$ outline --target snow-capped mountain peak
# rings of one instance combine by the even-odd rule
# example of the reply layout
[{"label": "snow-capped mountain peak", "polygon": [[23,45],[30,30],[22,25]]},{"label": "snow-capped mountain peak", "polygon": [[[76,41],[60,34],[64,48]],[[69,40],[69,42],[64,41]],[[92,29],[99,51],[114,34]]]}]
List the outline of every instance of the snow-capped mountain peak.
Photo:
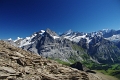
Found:
[{"label": "snow-capped mountain peak", "polygon": [[71,29],[69,30],[64,34],[68,35],[72,33],[73,32]]},{"label": "snow-capped mountain peak", "polygon": [[[24,39],[19,37],[15,40],[12,41],[16,43],[20,46],[18,47],[21,47],[27,45],[33,44],[38,38],[41,39],[39,38],[46,36],[44,35],[49,35],[50,36],[54,39],[57,39],[64,38],[74,42],[78,42],[77,43],[82,39],[86,39],[86,43],[90,44],[89,43],[91,42],[92,38],[97,37],[102,37],[107,40],[112,41],[116,42],[114,41],[120,41],[120,30],[116,30],[110,29],[112,30],[108,29],[105,29],[94,32],[89,33],[77,32],[73,32],[71,29],[64,33],[60,35],[57,34],[53,31],[49,29],[45,29],[47,30],[41,30],[38,32],[36,32],[30,36],[25,38]],[[13,39],[10,39],[12,38],[8,39],[10,41]]]},{"label": "snow-capped mountain peak", "polygon": [[57,34],[53,31],[49,29],[47,29],[46,32],[48,34],[52,37],[54,38],[52,39],[56,39],[60,38],[58,34]]}]

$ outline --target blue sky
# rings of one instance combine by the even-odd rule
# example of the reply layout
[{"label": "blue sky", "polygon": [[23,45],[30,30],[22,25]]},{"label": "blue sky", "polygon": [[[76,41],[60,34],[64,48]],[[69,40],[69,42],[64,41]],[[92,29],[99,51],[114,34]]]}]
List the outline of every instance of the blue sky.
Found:
[{"label": "blue sky", "polygon": [[56,31],[54,32],[60,33],[64,32],[70,29],[74,31],[87,32],[97,31],[103,29],[120,29],[120,0],[0,0],[0,39],[5,39],[12,38],[14,39],[18,37],[18,36],[23,38],[30,35],[35,32],[40,31],[41,29],[45,30],[47,28],[51,28],[49,29]]}]

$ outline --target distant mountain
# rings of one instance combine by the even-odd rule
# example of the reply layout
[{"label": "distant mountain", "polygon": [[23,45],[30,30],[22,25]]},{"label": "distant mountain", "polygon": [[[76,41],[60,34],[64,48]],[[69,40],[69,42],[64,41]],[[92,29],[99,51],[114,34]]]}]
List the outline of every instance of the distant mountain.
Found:
[{"label": "distant mountain", "polygon": [[69,31],[65,33],[62,34],[62,38],[63,37],[72,41],[77,42],[77,44],[86,50],[87,50],[87,52],[92,58],[93,59],[98,62],[103,63],[110,63],[119,62],[118,57],[119,55],[120,57],[120,48],[119,50],[120,46],[119,47],[120,43],[120,30],[111,30],[105,29],[107,30],[101,30],[96,32],[88,33],[84,33]]},{"label": "distant mountain", "polygon": [[63,60],[69,62],[74,61],[78,61],[91,60],[98,63],[116,63],[120,61],[119,59],[120,55],[120,48],[119,43],[120,45],[120,39],[119,34],[120,36],[120,30],[112,30],[106,29],[94,32],[89,33],[79,32],[75,32],[71,30],[68,31],[60,35],[59,35],[53,31],[49,29],[45,30],[40,30],[40,31],[33,34],[29,37],[23,38],[25,39],[19,38],[17,40],[11,41],[13,40],[8,40],[8,41],[13,43],[13,41],[17,46],[35,53],[37,53],[45,57],[50,58],[58,59]]}]

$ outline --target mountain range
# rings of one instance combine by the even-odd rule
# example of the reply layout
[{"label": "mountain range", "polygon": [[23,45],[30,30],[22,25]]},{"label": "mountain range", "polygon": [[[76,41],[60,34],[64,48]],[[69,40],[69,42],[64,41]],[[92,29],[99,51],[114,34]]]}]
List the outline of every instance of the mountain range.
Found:
[{"label": "mountain range", "polygon": [[24,49],[35,53],[45,57],[48,58],[55,59],[59,59],[63,61],[69,62],[70,63],[73,61],[86,61],[90,60],[97,63],[119,63],[120,61],[120,30],[116,30],[110,29],[112,30],[107,29],[101,30],[94,32],[89,33],[79,32],[75,32],[71,30],[68,31],[60,35],[59,36],[56,32],[49,29],[45,29],[47,30],[41,30],[37,32],[36,32],[30,36],[25,38],[19,38],[19,37],[15,40],[10,39],[6,40],[8,42],[18,47],[20,47]]}]

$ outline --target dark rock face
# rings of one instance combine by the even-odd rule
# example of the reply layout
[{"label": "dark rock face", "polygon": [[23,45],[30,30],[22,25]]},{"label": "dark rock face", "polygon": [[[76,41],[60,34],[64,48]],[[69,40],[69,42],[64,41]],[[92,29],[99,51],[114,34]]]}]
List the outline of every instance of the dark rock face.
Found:
[{"label": "dark rock face", "polygon": [[119,62],[117,58],[119,55],[120,57],[120,51],[118,47],[113,43],[109,41],[104,39],[105,38],[99,37],[94,37],[89,45],[88,53],[89,51],[89,53],[92,57],[94,59],[98,60],[98,62],[103,63],[110,63]]},{"label": "dark rock face", "polygon": [[82,58],[78,55],[83,54],[82,51],[79,51],[78,53],[78,51],[73,49],[72,46],[74,44],[78,45],[74,42],[72,42],[69,40],[61,37],[59,38],[54,38],[54,36],[57,37],[55,36],[59,37],[55,32],[49,29],[47,29],[41,37],[39,34],[32,39],[32,42],[35,42],[32,44],[23,46],[22,48],[30,51],[33,52],[40,54],[42,56],[52,58],[56,58],[62,60],[67,61],[67,59],[68,59],[72,56],[76,56],[76,60],[81,60]]},{"label": "dark rock face", "polygon": [[85,49],[89,49],[89,43],[88,45],[87,40],[82,38],[78,43],[78,45],[79,45],[83,48]]},{"label": "dark rock face", "polygon": [[115,42],[116,46],[120,49],[120,40],[119,42]]},{"label": "dark rock face", "polygon": [[49,29],[47,29],[46,32],[47,33],[53,36],[58,36],[55,32]]},{"label": "dark rock face", "polygon": [[75,68],[79,70],[82,70],[83,72],[83,67],[82,63],[78,62],[75,63],[71,65],[70,66],[70,67]]}]

